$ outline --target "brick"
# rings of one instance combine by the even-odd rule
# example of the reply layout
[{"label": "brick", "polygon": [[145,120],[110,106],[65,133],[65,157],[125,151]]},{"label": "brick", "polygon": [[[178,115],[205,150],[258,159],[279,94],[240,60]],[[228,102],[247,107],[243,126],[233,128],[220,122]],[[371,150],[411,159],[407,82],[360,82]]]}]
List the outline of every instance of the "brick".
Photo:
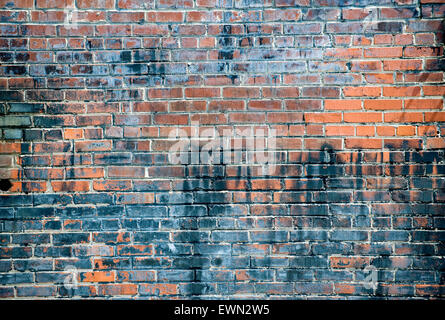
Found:
[{"label": "brick", "polygon": [[114,282],[116,276],[114,271],[96,271],[92,272],[83,272],[79,274],[80,280],[82,282],[102,283],[103,282]]},{"label": "brick", "polygon": [[360,110],[362,105],[361,101],[359,100],[326,100],[325,103],[325,110]]},{"label": "brick", "polygon": [[365,58],[397,58],[402,56],[403,47],[394,47],[392,48],[372,48],[366,49],[364,50],[364,54]]},{"label": "brick", "polygon": [[365,100],[364,103],[364,108],[370,110],[393,110],[402,109],[402,101],[398,100]]},{"label": "brick", "polygon": [[325,114],[319,113],[305,113],[304,116],[305,121],[311,123],[330,123],[341,122],[343,116],[339,113],[323,113]]},{"label": "brick", "polygon": [[387,60],[382,63],[384,63],[383,68],[384,71],[398,71],[421,70],[422,66],[422,61],[420,60]]}]

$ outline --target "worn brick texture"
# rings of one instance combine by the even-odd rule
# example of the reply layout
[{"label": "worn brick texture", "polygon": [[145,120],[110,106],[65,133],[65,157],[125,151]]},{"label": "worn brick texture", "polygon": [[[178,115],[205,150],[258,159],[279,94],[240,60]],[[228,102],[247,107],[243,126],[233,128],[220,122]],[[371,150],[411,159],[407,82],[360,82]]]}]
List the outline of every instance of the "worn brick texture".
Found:
[{"label": "worn brick texture", "polygon": [[[135,298],[139,299],[242,298],[354,299],[445,298],[445,188],[444,33],[445,0],[0,0],[0,190],[0,298]],[[231,131],[229,151],[240,150],[241,158],[229,163],[212,160],[172,163],[170,148],[183,140],[171,136],[172,131],[191,134],[196,130]],[[257,138],[262,130],[268,154],[276,158],[274,172],[258,170],[266,165],[246,161],[259,154],[248,150],[246,132]],[[197,153],[203,155],[203,142],[198,138]],[[271,146],[270,132],[275,132],[275,145]],[[193,158],[193,150],[182,153]]]}]

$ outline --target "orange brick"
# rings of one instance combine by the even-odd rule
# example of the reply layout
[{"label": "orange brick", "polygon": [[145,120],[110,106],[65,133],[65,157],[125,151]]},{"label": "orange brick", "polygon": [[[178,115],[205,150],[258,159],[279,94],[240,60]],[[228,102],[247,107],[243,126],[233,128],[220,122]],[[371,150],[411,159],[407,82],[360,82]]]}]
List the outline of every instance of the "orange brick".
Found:
[{"label": "orange brick", "polygon": [[355,123],[361,123],[378,122],[382,122],[382,113],[374,113],[370,112],[362,113],[356,112],[358,113],[344,113],[344,122]]},{"label": "orange brick", "polygon": [[164,99],[177,98],[182,98],[183,94],[182,93],[182,89],[180,88],[150,88],[152,89],[148,89],[148,97],[151,98],[159,98]]},{"label": "orange brick", "polygon": [[[109,167],[108,170],[108,176],[111,177],[128,177],[141,178],[145,177],[145,168],[143,167]],[[97,185],[96,183],[96,187],[99,187],[98,183]]]},{"label": "orange brick", "polygon": [[[46,192],[47,190],[47,182],[45,181],[14,181],[16,182],[12,182],[12,187],[7,191],[14,192]],[[18,176],[13,178],[18,180]],[[9,178],[12,179],[12,177]]]},{"label": "orange brick", "polygon": [[98,291],[100,295],[111,296],[119,296],[123,295],[127,296],[128,295],[133,296],[131,295],[136,295],[138,291],[138,286],[135,284],[102,284],[104,285],[100,285],[99,284]]},{"label": "orange brick", "polygon": [[445,149],[445,139],[443,138],[431,138],[427,139],[427,149]]},{"label": "orange brick", "polygon": [[216,41],[217,40],[213,37],[207,37],[199,39],[199,47],[202,48],[210,48],[215,47]]},{"label": "orange brick", "polygon": [[365,9],[359,9],[353,8],[355,9],[343,9],[342,11],[342,15],[344,19],[349,20],[361,20],[369,16],[371,13],[369,10]]},{"label": "orange brick", "polygon": [[377,97],[381,95],[381,88],[379,87],[347,87],[343,88],[343,93],[345,97]]},{"label": "orange brick", "polygon": [[80,281],[83,282],[111,282],[115,281],[115,271],[95,271],[91,272],[83,272],[79,274]]},{"label": "orange brick", "polygon": [[226,179],[225,181],[225,185],[224,185],[226,190],[246,190],[247,188],[247,180],[232,180]]},{"label": "orange brick", "polygon": [[280,180],[276,179],[277,180],[271,179],[264,179],[259,180],[253,180],[251,181],[252,189],[255,190],[266,190],[270,189],[275,190],[279,190],[282,188]]},{"label": "orange brick", "polygon": [[145,284],[145,283],[140,285],[140,290],[142,294],[149,295],[158,295],[163,296],[174,295],[178,294],[178,285],[176,284],[163,283]]},{"label": "orange brick", "polygon": [[0,153],[17,153],[21,151],[21,143],[0,143]]},{"label": "orange brick", "polygon": [[443,109],[443,99],[408,99],[406,100],[405,101],[405,109]]},{"label": "orange brick", "polygon": [[379,45],[392,44],[393,36],[388,34],[379,34],[374,36],[374,44]]},{"label": "orange brick", "polygon": [[67,139],[82,139],[83,137],[83,131],[82,129],[72,128],[68,128],[64,130],[64,138]]},{"label": "orange brick", "polygon": [[384,64],[383,69],[386,71],[400,71],[417,70],[421,70],[422,68],[422,60],[386,60],[388,61],[384,61]]},{"label": "orange brick", "polygon": [[412,136],[416,134],[416,127],[414,126],[401,126],[397,127],[397,135],[400,136]]},{"label": "orange brick", "polygon": [[445,120],[445,112],[425,112],[425,122],[444,122]]},{"label": "orange brick", "polygon": [[327,136],[353,136],[354,134],[354,127],[350,126],[326,126],[325,131]]},{"label": "orange brick", "polygon": [[378,149],[382,148],[382,139],[359,138],[348,138],[346,139],[345,140],[345,144],[346,148],[353,149]]},{"label": "orange brick", "polygon": [[325,100],[325,110],[360,110],[361,108],[361,100]]},{"label": "orange brick", "polygon": [[402,109],[403,104],[402,100],[365,100],[364,103],[364,108],[368,110],[393,110]]},{"label": "orange brick", "polygon": [[445,86],[424,86],[423,88],[425,96],[445,96]]},{"label": "orange brick", "polygon": [[423,122],[423,115],[422,113],[412,112],[396,112],[392,113],[385,113],[384,116],[384,121],[387,122],[396,122],[400,123],[409,122]]},{"label": "orange brick", "polygon": [[387,84],[394,83],[394,75],[391,73],[368,73],[370,74],[365,74],[365,78],[367,83],[373,83],[371,84],[378,83],[382,83]]},{"label": "orange brick", "polygon": [[436,136],[437,134],[437,128],[434,126],[419,126],[418,129],[418,135],[421,136]]},{"label": "orange brick", "polygon": [[375,127],[371,126],[360,126],[356,127],[356,135],[359,136],[374,136],[375,134]]},{"label": "orange brick", "polygon": [[341,122],[342,118],[342,117],[341,113],[306,113],[305,112],[304,117],[305,122],[312,123],[337,123]]},{"label": "orange brick", "polygon": [[364,50],[364,56],[367,58],[395,58],[400,57],[402,56],[403,48],[401,47],[386,47],[382,48],[369,48]]},{"label": "orange brick", "polygon": [[322,135],[323,133],[323,126],[321,125],[307,125],[306,128],[306,133],[309,135]]},{"label": "orange brick", "polygon": [[303,136],[305,131],[305,129],[304,125],[289,125],[289,129],[288,132],[289,136]]}]

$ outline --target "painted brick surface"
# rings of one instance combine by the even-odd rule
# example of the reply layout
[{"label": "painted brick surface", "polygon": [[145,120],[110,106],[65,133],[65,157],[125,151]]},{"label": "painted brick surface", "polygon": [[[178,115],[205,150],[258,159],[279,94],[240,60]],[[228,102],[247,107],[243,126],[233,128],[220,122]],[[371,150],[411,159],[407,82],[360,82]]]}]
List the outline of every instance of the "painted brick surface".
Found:
[{"label": "painted brick surface", "polygon": [[[63,0],[0,0],[0,187],[0,298],[278,298],[445,298],[445,158],[443,27],[444,0]],[[228,132],[229,157],[208,145],[215,133]],[[257,161],[261,154],[248,148],[251,141],[266,146],[267,164]],[[188,149],[178,149],[182,140],[190,144]]]}]

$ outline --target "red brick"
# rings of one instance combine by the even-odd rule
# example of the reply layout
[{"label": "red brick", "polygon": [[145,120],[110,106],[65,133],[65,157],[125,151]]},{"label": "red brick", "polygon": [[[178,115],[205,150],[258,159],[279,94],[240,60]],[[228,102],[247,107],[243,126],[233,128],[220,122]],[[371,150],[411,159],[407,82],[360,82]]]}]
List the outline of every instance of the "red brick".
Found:
[{"label": "red brick", "polygon": [[150,98],[159,99],[179,98],[183,98],[182,89],[180,88],[157,88],[155,89],[148,89],[148,95]]},{"label": "red brick", "polygon": [[225,87],[227,88],[223,88],[223,97],[226,98],[259,98],[260,96],[260,89],[258,88],[253,88],[233,87]]},{"label": "red brick", "polygon": [[347,87],[343,88],[343,93],[345,97],[377,97],[381,95],[381,88],[377,87]]},{"label": "red brick", "polygon": [[93,189],[97,191],[119,191],[130,190],[131,188],[131,181],[125,180],[105,180],[101,181],[94,181],[93,184]]},{"label": "red brick", "polygon": [[403,48],[401,47],[386,47],[384,48],[373,48],[365,49],[364,52],[364,56],[367,58],[394,58],[401,57],[402,55]]},{"label": "red brick", "polygon": [[160,11],[150,11],[146,12],[146,17],[147,21],[151,23],[162,22],[181,22],[184,20],[184,16],[182,12],[176,12],[164,11],[166,12]]},{"label": "red brick", "polygon": [[154,119],[154,123],[159,124],[166,124],[181,125],[188,124],[189,117],[188,115],[178,114],[158,114],[160,115],[155,115]]},{"label": "red brick", "polygon": [[423,88],[425,96],[444,96],[445,94],[445,86],[424,86]]},{"label": "red brick", "polygon": [[417,70],[421,70],[422,66],[422,60],[384,60],[383,70],[388,71],[404,71]]},{"label": "red brick", "polygon": [[186,98],[204,98],[219,97],[220,95],[220,89],[218,88],[186,88],[185,90],[185,94]]}]

